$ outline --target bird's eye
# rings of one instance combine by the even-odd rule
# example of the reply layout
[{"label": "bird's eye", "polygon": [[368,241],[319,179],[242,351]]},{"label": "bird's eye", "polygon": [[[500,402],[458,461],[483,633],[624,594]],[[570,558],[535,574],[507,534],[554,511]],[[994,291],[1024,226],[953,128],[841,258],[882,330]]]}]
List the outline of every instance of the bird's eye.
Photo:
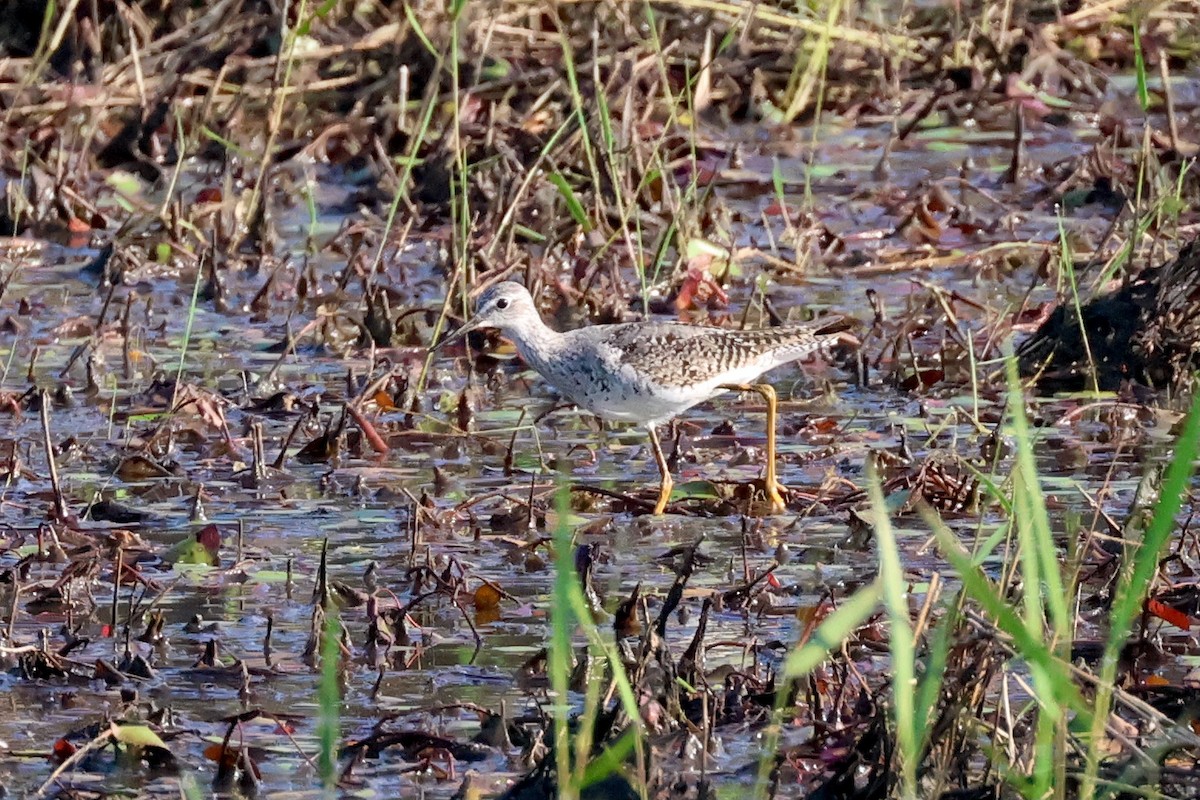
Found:
[{"label": "bird's eye", "polygon": [[496,308],[502,310],[507,308],[509,304],[509,300],[502,298],[497,300],[496,304]]}]

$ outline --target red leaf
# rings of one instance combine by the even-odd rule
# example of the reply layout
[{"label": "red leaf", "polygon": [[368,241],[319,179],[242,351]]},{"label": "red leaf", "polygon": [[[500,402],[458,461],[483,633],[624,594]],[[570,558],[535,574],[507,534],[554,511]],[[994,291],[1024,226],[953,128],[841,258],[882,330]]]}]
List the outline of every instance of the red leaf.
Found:
[{"label": "red leaf", "polygon": [[64,761],[75,753],[78,748],[66,739],[60,738],[54,742],[52,749],[52,758],[60,762]]},{"label": "red leaf", "polygon": [[693,308],[694,304],[694,298],[696,293],[697,283],[690,279],[685,279],[676,297],[676,308],[681,311]]},{"label": "red leaf", "polygon": [[201,544],[210,555],[216,557],[219,552],[221,541],[220,531],[215,524],[210,524],[199,530],[195,535],[196,541]]},{"label": "red leaf", "polygon": [[226,747],[218,743],[213,743],[205,747],[203,754],[206,759],[213,762],[222,763],[225,767],[232,768],[236,765],[239,753],[237,749],[232,747]]},{"label": "red leaf", "polygon": [[944,371],[937,369],[926,369],[910,375],[900,382],[900,388],[905,391],[912,391],[919,387],[928,387],[933,385],[944,379]]},{"label": "red leaf", "polygon": [[1147,609],[1150,614],[1159,618],[1174,626],[1186,631],[1190,630],[1191,620],[1190,616],[1155,599],[1152,598],[1147,600]]}]

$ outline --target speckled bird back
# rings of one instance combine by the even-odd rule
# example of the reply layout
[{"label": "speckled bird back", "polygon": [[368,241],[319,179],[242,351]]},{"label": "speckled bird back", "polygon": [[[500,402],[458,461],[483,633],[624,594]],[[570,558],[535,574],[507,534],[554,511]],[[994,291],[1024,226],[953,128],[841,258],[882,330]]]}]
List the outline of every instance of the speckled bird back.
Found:
[{"label": "speckled bird back", "polygon": [[759,368],[764,371],[818,352],[832,337],[819,337],[810,327],[795,327],[755,330],[733,330],[672,323],[647,323],[584,329],[580,333],[603,332],[602,340],[620,352],[620,361],[659,384],[678,387],[704,383],[724,375],[750,368]]}]

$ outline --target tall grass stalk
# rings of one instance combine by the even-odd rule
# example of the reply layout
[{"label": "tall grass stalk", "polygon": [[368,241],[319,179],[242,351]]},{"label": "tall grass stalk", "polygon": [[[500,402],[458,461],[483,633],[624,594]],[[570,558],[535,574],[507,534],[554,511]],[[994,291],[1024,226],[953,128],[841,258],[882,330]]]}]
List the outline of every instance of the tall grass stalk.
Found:
[{"label": "tall grass stalk", "polygon": [[[1071,612],[1073,588],[1064,586],[1055,543],[1034,457],[1034,442],[1026,414],[1024,398],[1015,357],[1010,342],[1005,347],[1009,418],[1016,451],[1013,473],[1013,508],[1019,545],[1025,625],[1030,635],[1037,638],[1049,635],[1050,650],[1068,661],[1072,635]],[[1064,714],[1038,714],[1035,763],[1030,796],[1065,796],[1066,718]],[[1048,695],[1056,694],[1056,684],[1064,677],[1038,668],[1032,670],[1035,683]],[[1047,615],[1051,624],[1050,632],[1043,630]]]},{"label": "tall grass stalk", "polygon": [[[1153,227],[1174,210],[1174,217],[1187,206],[1182,203],[1181,196],[1186,178],[1196,163],[1196,159],[1183,161],[1171,193],[1161,193],[1146,212],[1136,217],[1132,226],[1133,230],[1092,284],[1093,289],[1103,286],[1114,277],[1119,270],[1131,261],[1138,245]],[[1145,159],[1141,159],[1139,166],[1135,207],[1140,207],[1142,186],[1145,176]]]},{"label": "tall grass stalk", "polygon": [[[613,197],[619,223],[608,239],[594,255],[596,259],[602,258],[609,246],[619,238],[624,240],[630,262],[635,265],[639,279],[644,313],[648,314],[649,309],[640,226],[636,240],[629,233],[629,220],[637,200],[626,196],[627,183],[621,178],[629,174],[630,155],[626,151],[631,135],[627,136],[623,146],[618,137],[608,99],[607,89],[600,73],[600,59],[598,49],[600,38],[597,34],[593,39],[592,80],[596,88],[594,95],[599,124],[600,140],[608,173],[613,179]],[[625,130],[632,133],[632,120],[625,121]],[[631,92],[633,87],[627,87],[626,91]]]},{"label": "tall grass stalk", "polygon": [[[1031,667],[1047,674],[1067,676],[1070,672],[1069,664],[1058,660],[1056,654],[1041,637],[1035,636],[1001,590],[987,576],[980,565],[981,559],[972,555],[964,549],[957,537],[932,509],[921,507],[922,516],[931,529],[940,549],[957,573],[967,596],[976,601],[993,621],[997,628],[1012,639],[1014,647]],[[1057,715],[1065,705],[1077,711],[1085,710],[1082,697],[1073,683],[1049,685],[1053,691],[1043,694],[1035,684],[1035,696],[1046,712]]]},{"label": "tall grass stalk", "polygon": [[[1066,792],[1067,723],[1072,712],[1084,724],[1091,725],[1091,710],[1075,683],[1070,662],[1072,585],[1065,584],[1034,458],[1034,440],[1025,412],[1024,399],[1011,346],[1006,347],[1009,429],[1016,447],[1011,486],[1011,498],[1001,506],[1008,509],[1017,535],[1016,566],[1021,576],[1019,602],[1014,602],[1010,592],[993,584],[979,566],[990,548],[971,556],[931,508],[921,510],[946,558],[959,574],[965,595],[977,602],[992,619],[998,630],[1012,639],[1012,646],[1028,668],[1033,681],[1029,687],[1036,704],[1033,753],[1029,776],[1009,771],[1006,777],[1026,798],[1064,797]],[[984,488],[1003,497],[999,488],[989,481]]]},{"label": "tall grass stalk", "polygon": [[[1115,784],[1099,779],[1099,766],[1103,756],[1121,653],[1129,640],[1134,619],[1143,607],[1162,555],[1170,539],[1200,451],[1200,396],[1192,403],[1166,473],[1152,519],[1140,541],[1126,542],[1124,565],[1119,576],[1094,701],[1083,699],[1069,655],[1072,635],[1070,610],[1075,592],[1073,581],[1064,579],[1034,461],[1033,437],[1024,411],[1024,401],[1011,348],[1007,348],[1009,430],[1016,445],[1010,501],[1000,507],[1008,513],[1017,534],[1016,556],[1022,581],[1017,603],[1005,588],[994,585],[979,566],[991,548],[971,556],[948,528],[929,508],[922,511],[944,554],[960,575],[964,593],[980,605],[992,619],[999,632],[1011,639],[1011,646],[1032,677],[1030,689],[1036,705],[1030,707],[1036,715],[1030,776],[1008,771],[1007,780],[1029,798],[1064,797],[1068,791],[1090,798],[1119,790]],[[1066,768],[1068,758],[1067,721],[1073,716],[1073,727],[1090,735],[1077,747],[1085,752],[1086,764],[1078,784],[1068,783]],[[988,482],[983,488],[999,495],[999,488]]]},{"label": "tall grass stalk", "polygon": [[[615,644],[604,639],[591,614],[574,565],[573,543],[569,523],[569,490],[564,483],[556,494],[557,523],[554,536],[555,558],[555,579],[551,601],[551,633],[548,651],[548,672],[554,697],[551,705],[555,764],[558,781],[558,797],[562,800],[574,800],[588,786],[619,770],[631,752],[636,754],[640,773],[636,786],[642,798],[646,798],[644,738],[636,696]],[[581,628],[589,643],[588,656],[603,655],[610,669],[617,697],[631,725],[624,734],[594,757],[592,737],[597,717],[603,709],[600,680],[592,677],[586,687],[583,710],[576,722],[577,730],[573,737],[570,732],[570,679],[574,654],[572,639],[576,627]]]},{"label": "tall grass stalk", "polygon": [[171,409],[173,410],[178,399],[178,395],[182,382],[186,361],[186,356],[188,351],[197,308],[200,289],[204,275],[203,263],[198,263],[193,287],[188,309],[188,313],[181,343],[174,390],[172,396]]},{"label": "tall grass stalk", "polygon": [[1148,88],[1147,72],[1141,37],[1141,23],[1140,14],[1135,14],[1132,23],[1132,38],[1135,64],[1136,90],[1139,105],[1144,114],[1148,113],[1150,106],[1150,96]]},{"label": "tall grass stalk", "polygon": [[1058,217],[1058,223],[1060,242],[1060,268],[1063,274],[1067,279],[1071,293],[1071,297],[1087,360],[1092,391],[1099,394],[1098,370],[1090,345],[1087,327],[1083,317],[1082,304],[1078,288],[1077,278],[1074,267],[1074,258],[1066,232],[1064,220],[1060,210]]},{"label": "tall grass stalk", "polygon": [[[574,115],[580,132],[580,139],[593,186],[598,189],[602,184],[588,122],[583,93],[579,84],[574,52],[570,42],[569,34],[563,27],[559,26],[560,41],[567,84],[571,96]],[[592,194],[596,205],[593,211],[597,220],[604,217],[601,192],[597,191]]]},{"label": "tall grass stalk", "polygon": [[[18,93],[18,97],[39,80],[41,74],[60,45],[75,17],[75,13],[80,0],[69,0],[59,13],[58,3],[53,0],[48,0],[45,4],[37,43],[29,68],[23,71]],[[4,118],[5,128],[11,124],[13,110],[19,106],[19,102],[10,102]],[[58,20],[57,25],[53,24],[56,16]]]},{"label": "tall grass stalk", "polygon": [[162,203],[159,209],[159,216],[165,219],[169,210],[171,200],[174,195],[183,167],[189,161],[186,157],[187,149],[187,137],[181,112],[177,106],[174,110],[175,132],[178,156],[167,187],[163,195]]},{"label": "tall grass stalk", "polygon": [[[374,276],[380,267],[401,206],[408,195],[413,170],[419,162],[418,154],[428,135],[438,99],[439,81],[430,79],[425,91],[420,118],[407,153],[401,160],[396,188],[386,214],[384,228],[377,248],[369,268],[369,275]],[[444,68],[446,57],[444,52],[435,48],[421,26],[410,4],[405,4],[404,9],[407,19],[415,34],[436,61],[431,74],[438,75]],[[436,353],[430,350],[426,355],[416,386],[417,393],[423,390]],[[458,267],[469,263],[464,254],[462,262],[456,259],[455,279],[460,283],[464,299],[466,295],[467,278],[464,271]],[[447,293],[447,299],[435,324],[433,334],[436,340],[442,330],[449,307],[451,293]],[[456,164],[461,164],[459,158],[462,150],[461,146],[456,149]],[[459,109],[457,102],[455,106],[456,132]],[[456,0],[455,8],[461,13],[462,8]],[[458,174],[465,181],[463,169],[459,169]],[[465,189],[458,189],[459,193],[465,198]],[[452,205],[452,209],[460,209],[457,202]],[[453,286],[456,280],[450,280],[447,284]],[[457,98],[457,77],[454,82]],[[402,109],[399,117],[405,117]],[[452,192],[455,187],[452,180]],[[469,217],[466,222],[469,228]]]},{"label": "tall grass stalk", "polygon": [[1156,206],[1157,212],[1155,228],[1163,232],[1166,239],[1181,240],[1179,228],[1179,218],[1182,213],[1189,210],[1190,206],[1183,196],[1186,178],[1196,162],[1196,158],[1183,160],[1173,183]]},{"label": "tall grass stalk", "polygon": [[[813,137],[816,138],[825,84],[829,55],[834,32],[838,27],[838,21],[843,12],[843,0],[827,0],[828,4],[824,23],[806,61],[797,57],[789,83],[787,94],[788,103],[783,113],[785,123],[791,124],[809,105],[815,92],[817,96],[817,112],[814,119]],[[805,65],[801,71],[801,63]]]},{"label": "tall grass stalk", "polygon": [[327,613],[321,649],[321,671],[318,693],[319,712],[317,733],[319,746],[318,769],[326,796],[332,796],[336,787],[337,773],[337,750],[340,733],[340,713],[341,695],[338,683],[341,625],[332,606]]},{"label": "tall grass stalk", "polygon": [[1008,383],[1008,410],[1012,436],[1016,445],[1012,495],[1014,515],[1020,544],[1023,570],[1026,625],[1031,634],[1041,635],[1046,615],[1042,600],[1048,609],[1055,636],[1069,641],[1071,631],[1070,596],[1064,589],[1044,495],[1041,488],[1034,456],[1034,442],[1025,409],[1024,397],[1018,374],[1016,361],[1010,344],[1005,346],[1006,372]]},{"label": "tall grass stalk", "polygon": [[[945,612],[928,634],[924,664],[917,686],[913,714],[915,749],[918,759],[923,759],[926,751],[930,745],[938,702],[942,689],[951,648],[955,642],[955,633],[962,615],[962,593],[957,593],[944,603]],[[920,761],[915,761],[914,772],[918,769]]]},{"label": "tall grass stalk", "polygon": [[[287,90],[295,63],[296,47],[302,33],[300,28],[306,28],[309,23],[304,21],[296,27],[289,27],[288,21],[291,10],[290,0],[283,0],[280,18],[281,58],[277,59],[272,88],[272,104],[258,172],[245,208],[245,220],[254,220],[260,205],[265,203],[264,190],[265,182],[274,158],[273,149],[281,126],[288,95]],[[299,0],[296,16],[296,20],[306,20],[308,5],[306,0]]]},{"label": "tall grass stalk", "polygon": [[6,385],[17,350],[15,341],[13,345],[9,350],[8,355],[4,361],[3,371],[0,375],[0,388]]},{"label": "tall grass stalk", "polygon": [[972,410],[972,420],[977,428],[982,427],[980,421],[979,388],[979,364],[974,347],[974,339],[969,330],[965,337],[968,353],[968,362],[970,371]]},{"label": "tall grass stalk", "polygon": [[810,673],[845,643],[876,609],[883,593],[882,583],[878,580],[856,592],[823,620],[808,639],[796,645],[786,658],[775,686],[775,700],[771,721],[762,734],[762,747],[760,752],[757,778],[753,798],[763,800],[769,796],[772,775],[782,734],[784,715],[792,684]]},{"label": "tall grass stalk", "polygon": [[[667,261],[667,253],[673,243],[676,247],[676,261],[687,260],[690,241],[703,237],[700,215],[713,190],[713,183],[700,187],[698,180],[700,174],[695,134],[697,110],[695,100],[697,84],[708,74],[706,65],[699,71],[686,66],[686,78],[678,95],[672,91],[672,65],[668,60],[670,45],[664,46],[659,31],[658,18],[651,3],[645,1],[643,8],[650,49],[655,54],[660,86],[666,106],[667,119],[656,141],[643,160],[643,177],[634,194],[640,194],[654,183],[661,188],[663,212],[668,223],[659,238],[649,262],[653,269],[647,273],[647,261],[644,257],[636,259],[644,311],[648,312],[650,287],[660,281],[663,266]],[[693,134],[690,138],[691,174],[685,187],[677,187],[673,175],[673,164],[667,159],[666,144],[676,125],[688,128]],[[641,220],[636,214],[636,204],[630,204],[631,214],[637,229],[639,243],[642,237]],[[720,47],[725,47],[734,40],[727,35]],[[627,226],[628,218],[621,223]]]},{"label": "tall grass stalk", "polygon": [[915,800],[917,796],[917,768],[920,762],[921,732],[925,727],[925,721],[917,718],[915,702],[917,690],[915,641],[909,609],[902,562],[876,468],[873,459],[868,461],[867,486],[873,513],[872,521],[880,560],[880,577],[884,603],[890,622],[890,644],[892,667],[892,700],[897,739],[901,757],[901,795],[907,800]]},{"label": "tall grass stalk", "polygon": [[452,142],[455,169],[450,183],[454,238],[454,260],[465,287],[472,284],[470,252],[471,212],[469,198],[469,166],[467,162],[467,150],[463,140],[461,118],[462,100],[460,68],[461,52],[461,19],[468,0],[452,0],[450,7],[451,28],[449,66],[452,102]]},{"label": "tall grass stalk", "polygon": [[[1065,792],[1065,777],[1056,783],[1052,780],[1057,772],[1065,771],[1066,753],[1056,748],[1062,743],[1068,712],[1074,712],[1085,724],[1090,724],[1090,710],[1074,682],[1070,664],[1039,635],[1032,633],[1028,624],[1014,608],[1007,594],[992,583],[975,559],[963,548],[957,537],[932,510],[926,507],[922,513],[944,555],[958,573],[965,594],[981,606],[1000,632],[1011,639],[1012,646],[1035,679],[1030,689],[1038,715],[1032,778],[1026,779],[1023,773],[1008,771],[1004,765],[1000,765],[1001,774],[1027,798],[1045,798]],[[1022,559],[1030,557],[1022,552]]]},{"label": "tall grass stalk", "polygon": [[[385,217],[385,223],[379,243],[369,268],[370,275],[374,275],[382,261],[400,207],[407,196],[413,169],[420,161],[418,155],[428,135],[433,116],[437,106],[439,81],[431,79],[428,83],[422,103],[421,115],[408,151],[400,161],[401,168],[397,181],[397,185]],[[405,4],[404,9],[407,19],[415,34],[435,60],[431,74],[437,76],[444,69],[445,54],[433,46],[409,4]]]},{"label": "tall grass stalk", "polygon": [[[650,40],[650,48],[655,55],[663,93],[668,106],[669,116],[668,125],[664,126],[664,134],[677,119],[677,101],[670,87],[669,70],[653,5],[648,1],[643,3],[643,11]],[[669,215],[667,227],[655,248],[651,262],[653,273],[647,278],[645,258],[638,260],[639,279],[644,311],[649,312],[649,286],[658,282],[662,265],[672,240],[678,238],[679,212]],[[663,201],[665,205],[672,196],[672,184],[668,167],[662,155],[661,145],[663,140],[660,138],[646,163],[658,163],[659,169],[646,171],[658,179],[663,189]],[[676,211],[681,211],[682,201],[675,201]],[[644,186],[639,186],[639,192],[643,191]],[[690,91],[690,83],[685,91]]]},{"label": "tall grass stalk", "polygon": [[1109,618],[1109,631],[1101,664],[1085,772],[1081,786],[1081,797],[1091,797],[1095,794],[1103,743],[1104,727],[1110,711],[1121,652],[1131,636],[1133,619],[1143,607],[1154,581],[1161,557],[1174,529],[1195,468],[1195,461],[1200,452],[1200,393],[1194,397],[1163,479],[1159,497],[1152,519],[1141,540],[1137,542],[1126,541],[1121,570]]}]

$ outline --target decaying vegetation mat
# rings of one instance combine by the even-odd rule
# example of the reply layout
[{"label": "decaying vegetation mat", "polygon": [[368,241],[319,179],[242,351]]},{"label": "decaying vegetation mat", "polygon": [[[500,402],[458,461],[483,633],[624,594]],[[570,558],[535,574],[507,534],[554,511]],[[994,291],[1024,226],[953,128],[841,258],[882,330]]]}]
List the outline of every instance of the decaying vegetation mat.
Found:
[{"label": "decaying vegetation mat", "polygon": [[[1196,341],[1197,55],[1200,39],[1190,2],[805,6],[693,1],[671,4],[172,3],[14,3],[0,23],[3,202],[0,271],[5,477],[0,516],[1,782],[14,791],[71,797],[169,792],[283,793],[326,785],[387,795],[547,797],[806,796],[824,797],[1195,796],[1196,548],[1188,467]],[[760,516],[761,410],[746,399],[720,403],[681,421],[667,449],[681,479],[668,518],[653,518],[652,460],[644,448],[554,404],[502,342],[484,337],[434,359],[425,349],[464,318],[477,291],[503,279],[523,280],[557,326],[654,316],[758,327],[840,313],[857,322],[861,347],[779,380],[787,514]]]}]

